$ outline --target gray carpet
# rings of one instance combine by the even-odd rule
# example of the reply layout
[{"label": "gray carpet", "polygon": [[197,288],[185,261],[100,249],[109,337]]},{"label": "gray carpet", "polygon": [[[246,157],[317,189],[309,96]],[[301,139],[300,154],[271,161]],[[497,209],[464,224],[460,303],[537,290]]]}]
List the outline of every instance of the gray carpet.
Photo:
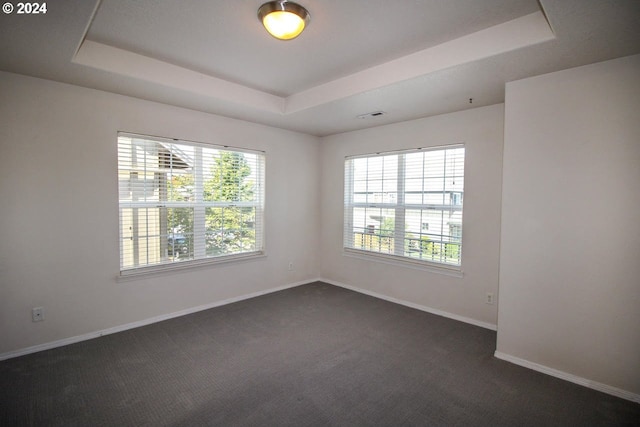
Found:
[{"label": "gray carpet", "polygon": [[322,283],[314,283],[88,341],[0,362],[0,426],[470,426],[604,426],[640,424],[640,405],[494,359],[495,332],[398,305]]}]

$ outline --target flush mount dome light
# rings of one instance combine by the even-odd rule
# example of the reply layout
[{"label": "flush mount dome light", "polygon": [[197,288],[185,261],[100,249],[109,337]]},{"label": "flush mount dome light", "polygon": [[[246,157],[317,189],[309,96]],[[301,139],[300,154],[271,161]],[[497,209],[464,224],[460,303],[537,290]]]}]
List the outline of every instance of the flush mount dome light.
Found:
[{"label": "flush mount dome light", "polygon": [[274,37],[283,40],[289,40],[298,36],[304,29],[310,18],[309,12],[303,7],[295,3],[284,0],[266,2],[258,10],[258,17],[268,32]]}]

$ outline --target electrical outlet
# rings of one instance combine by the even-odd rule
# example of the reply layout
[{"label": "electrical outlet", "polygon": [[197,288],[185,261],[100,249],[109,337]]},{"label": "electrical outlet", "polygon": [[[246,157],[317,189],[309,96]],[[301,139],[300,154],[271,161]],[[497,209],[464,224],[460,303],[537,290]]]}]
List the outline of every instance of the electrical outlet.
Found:
[{"label": "electrical outlet", "polygon": [[292,261],[290,261],[288,265],[288,271],[293,271],[294,267],[294,265]]},{"label": "electrical outlet", "polygon": [[486,301],[485,299],[486,304],[494,305],[494,294],[489,292],[486,295]]},{"label": "electrical outlet", "polygon": [[44,311],[43,307],[36,307],[32,308],[32,321],[35,322],[43,321],[44,319]]}]

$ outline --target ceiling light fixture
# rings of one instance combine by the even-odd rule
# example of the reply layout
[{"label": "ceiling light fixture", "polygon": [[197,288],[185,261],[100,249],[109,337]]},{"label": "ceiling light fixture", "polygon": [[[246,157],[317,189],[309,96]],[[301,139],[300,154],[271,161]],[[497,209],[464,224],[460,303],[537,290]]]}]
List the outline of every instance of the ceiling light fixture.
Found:
[{"label": "ceiling light fixture", "polygon": [[309,12],[303,7],[295,3],[284,0],[278,0],[265,3],[258,9],[258,17],[268,32],[274,37],[281,40],[289,40],[298,36],[304,29],[310,18]]}]

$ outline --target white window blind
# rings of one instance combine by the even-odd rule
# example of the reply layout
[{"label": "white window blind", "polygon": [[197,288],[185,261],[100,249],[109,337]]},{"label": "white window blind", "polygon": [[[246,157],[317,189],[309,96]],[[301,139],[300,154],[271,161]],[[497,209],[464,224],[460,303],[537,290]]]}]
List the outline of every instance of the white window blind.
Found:
[{"label": "white window blind", "polygon": [[370,155],[347,157],[345,161],[344,222],[344,246],[347,251],[355,251],[428,264],[432,263],[455,268],[461,265],[462,249],[462,224],[464,185],[464,168],[465,150],[463,144],[443,147],[419,149]]},{"label": "white window blind", "polygon": [[264,153],[190,142],[120,133],[118,139],[119,219],[120,227],[120,269],[124,273],[149,267],[183,265],[199,261],[256,255],[263,253],[264,169]]}]

